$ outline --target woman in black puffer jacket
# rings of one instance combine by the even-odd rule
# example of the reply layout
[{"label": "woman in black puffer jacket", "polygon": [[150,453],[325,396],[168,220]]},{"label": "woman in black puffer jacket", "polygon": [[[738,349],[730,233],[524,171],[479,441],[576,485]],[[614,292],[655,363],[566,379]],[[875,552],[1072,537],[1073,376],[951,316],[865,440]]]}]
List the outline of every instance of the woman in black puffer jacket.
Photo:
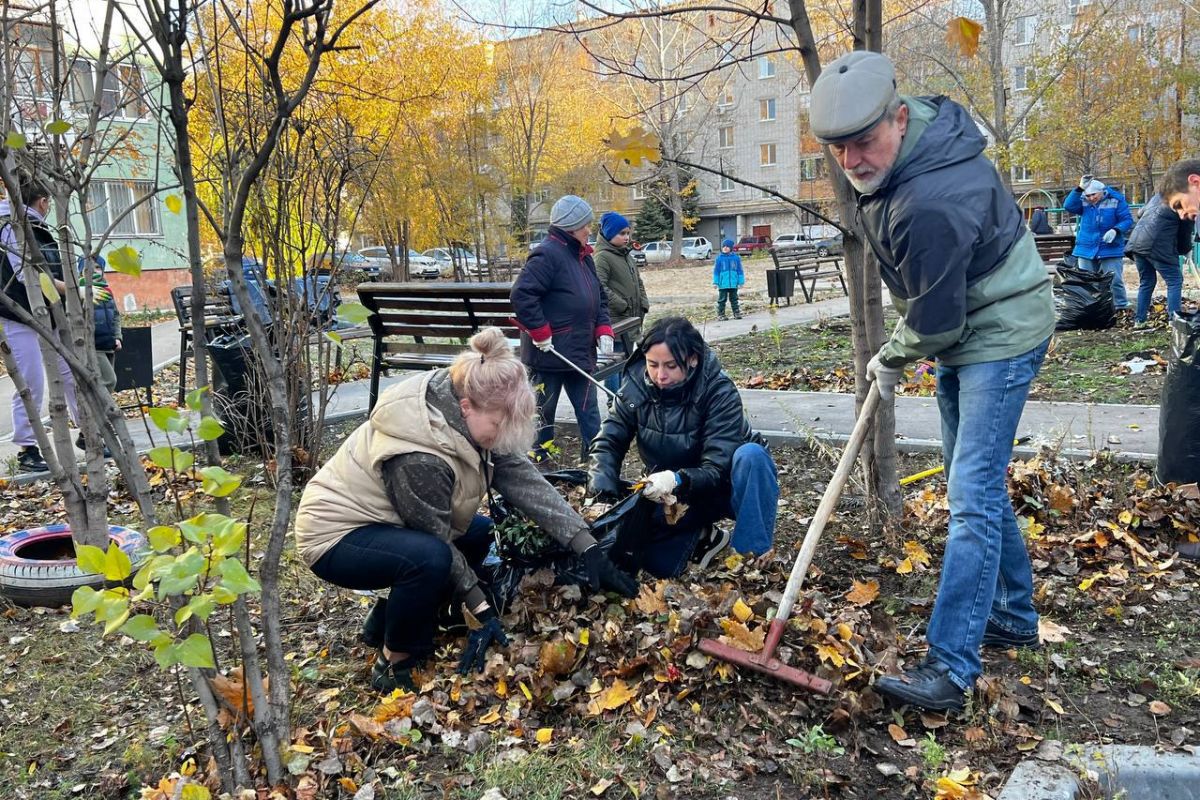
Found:
[{"label": "woman in black puffer jacket", "polygon": [[[593,442],[589,472],[589,488],[600,495],[617,495],[622,462],[634,439],[648,474],[642,496],[659,503],[646,536],[636,543],[621,541],[635,565],[661,578],[680,575],[692,557],[705,568],[714,555],[731,542],[738,552],[763,553],[772,547],[779,490],[775,467],[763,438],[750,427],[737,389],[695,327],[683,317],[667,317],[653,324],[624,368],[618,401]],[[663,508],[676,500],[689,506],[686,514],[673,525],[667,523]],[[732,535],[712,523],[728,516],[736,520]]]}]

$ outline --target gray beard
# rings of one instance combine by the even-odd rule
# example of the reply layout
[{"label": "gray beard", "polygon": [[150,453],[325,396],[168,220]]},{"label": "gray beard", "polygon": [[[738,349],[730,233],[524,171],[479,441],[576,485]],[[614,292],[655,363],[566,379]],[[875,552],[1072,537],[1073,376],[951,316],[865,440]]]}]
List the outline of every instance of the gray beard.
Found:
[{"label": "gray beard", "polygon": [[857,178],[850,172],[843,170],[847,179],[859,194],[871,194],[880,188],[886,181],[890,175],[891,169],[880,172],[867,181]]}]

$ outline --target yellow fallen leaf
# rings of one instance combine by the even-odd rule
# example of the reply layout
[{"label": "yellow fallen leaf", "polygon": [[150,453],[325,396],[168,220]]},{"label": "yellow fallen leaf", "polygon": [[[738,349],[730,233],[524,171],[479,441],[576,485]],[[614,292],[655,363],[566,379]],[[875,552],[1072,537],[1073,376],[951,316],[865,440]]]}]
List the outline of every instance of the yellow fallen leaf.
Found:
[{"label": "yellow fallen leaf", "polygon": [[519,687],[527,700],[532,701],[533,699],[531,692],[527,685],[523,682],[519,682]]},{"label": "yellow fallen leaf", "polygon": [[853,581],[851,590],[846,595],[846,599],[853,604],[861,607],[869,604],[875,600],[879,595],[880,587],[877,580],[872,579],[866,582]]},{"label": "yellow fallen leaf", "polygon": [[910,574],[913,570],[913,565],[910,558],[905,558],[896,568],[896,573],[901,575]]},{"label": "yellow fallen leaf", "polygon": [[587,646],[589,643],[589,629],[586,628],[579,631],[578,639],[580,646]]},{"label": "yellow fallen leaf", "polygon": [[548,744],[552,740],[554,728],[542,728],[537,730],[535,737],[536,741],[540,744]]},{"label": "yellow fallen leaf", "polygon": [[836,648],[829,645],[821,644],[816,646],[816,650],[818,655],[821,660],[831,662],[834,666],[839,667],[843,666],[845,662],[844,658]]},{"label": "yellow fallen leaf", "polygon": [[337,780],[339,784],[345,792],[352,795],[358,792],[359,787],[353,779],[348,777],[342,777]]},{"label": "yellow fallen leaf", "polygon": [[1097,574],[1084,579],[1079,583],[1078,588],[1080,591],[1087,592],[1094,583],[1094,582],[1103,575]]},{"label": "yellow fallen leaf", "polygon": [[719,640],[734,647],[751,652],[761,651],[765,643],[765,632],[760,628],[752,631],[743,623],[731,618],[723,618],[719,623],[725,633]]},{"label": "yellow fallen leaf", "polygon": [[839,637],[842,641],[849,643],[853,637],[853,629],[847,624],[843,622],[838,624],[836,629]]},{"label": "yellow fallen leaf", "polygon": [[1064,709],[1061,704],[1052,698],[1046,696],[1044,699],[1046,705],[1056,712],[1056,714],[1061,715],[1065,713]]},{"label": "yellow fallen leaf", "polygon": [[744,556],[740,554],[733,554],[725,558],[725,565],[728,570],[734,571],[741,567],[744,561]]},{"label": "yellow fallen leaf", "polygon": [[906,560],[915,565],[929,566],[931,558],[928,552],[921,543],[913,540],[905,541],[904,550],[907,556]]},{"label": "yellow fallen leaf", "polygon": [[608,135],[605,142],[616,158],[633,167],[639,167],[643,159],[652,162],[657,162],[660,158],[660,141],[657,135],[636,125],[626,134],[622,135],[614,128]]},{"label": "yellow fallen leaf", "polygon": [[611,686],[592,698],[587,705],[587,714],[596,716],[608,710],[613,710],[624,705],[635,697],[635,692],[622,680],[618,679]]},{"label": "yellow fallen leaf", "polygon": [[978,50],[981,34],[983,27],[980,23],[965,17],[957,17],[950,20],[948,24],[946,37],[949,44],[958,49],[965,57],[974,57]]},{"label": "yellow fallen leaf", "polygon": [[489,725],[499,721],[500,719],[499,707],[495,707],[479,718],[479,724]]},{"label": "yellow fallen leaf", "polygon": [[305,754],[312,754],[316,749],[312,746],[300,744],[292,744],[291,749],[295,752]]},{"label": "yellow fallen leaf", "polygon": [[601,779],[588,790],[595,796],[601,796],[613,785],[613,781],[609,779]]},{"label": "yellow fallen leaf", "polygon": [[666,613],[668,610],[665,599],[666,581],[659,581],[655,587],[645,584],[640,587],[638,595],[635,599],[635,605],[641,613],[650,616]]},{"label": "yellow fallen leaf", "polygon": [[732,609],[733,616],[739,621],[745,623],[754,616],[753,610],[738,597]]}]

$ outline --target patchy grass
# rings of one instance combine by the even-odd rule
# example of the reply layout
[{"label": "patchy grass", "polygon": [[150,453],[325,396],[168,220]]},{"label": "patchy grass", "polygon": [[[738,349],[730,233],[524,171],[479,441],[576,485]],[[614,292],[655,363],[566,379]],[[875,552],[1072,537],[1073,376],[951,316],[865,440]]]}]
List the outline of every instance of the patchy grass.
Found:
[{"label": "patchy grass", "polygon": [[[1056,333],[1046,360],[1031,392],[1031,399],[1070,402],[1158,404],[1170,351],[1169,335],[1161,319],[1155,329],[1134,332],[1128,325],[1102,331],[1068,331]],[[852,351],[850,321],[844,317],[803,326],[771,327],[713,344],[727,370],[741,387],[786,390],[847,392],[853,390]],[[927,367],[910,366],[902,395],[933,395],[935,384]],[[1141,373],[1133,373],[1126,363],[1136,358],[1151,362]],[[884,325],[890,329],[897,317],[889,310]]]}]

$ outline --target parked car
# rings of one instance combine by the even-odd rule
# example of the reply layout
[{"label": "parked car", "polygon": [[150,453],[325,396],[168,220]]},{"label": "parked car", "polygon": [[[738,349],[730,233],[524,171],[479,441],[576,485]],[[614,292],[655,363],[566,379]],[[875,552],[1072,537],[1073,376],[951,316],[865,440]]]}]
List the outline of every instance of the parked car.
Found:
[{"label": "parked car", "polygon": [[635,266],[644,267],[647,263],[646,255],[639,243],[632,243],[630,254]]},{"label": "parked car", "polygon": [[528,245],[529,251],[532,251],[544,241],[548,233],[546,230],[539,230],[531,233],[530,239]]},{"label": "parked car", "polygon": [[814,249],[814,242],[806,238],[803,234],[795,233],[784,233],[775,237],[772,248],[776,250],[785,250],[802,248],[809,249]]},{"label": "parked car", "polygon": [[315,264],[319,275],[331,274],[335,269],[342,274],[352,271],[368,272],[371,265],[368,259],[358,253],[350,251],[331,252],[327,251],[315,259]]},{"label": "parked car", "polygon": [[841,234],[837,236],[820,240],[815,243],[815,248],[818,256],[841,255],[843,252],[843,238]]},{"label": "parked car", "polygon": [[434,260],[438,265],[443,275],[452,276],[455,260],[468,274],[477,275],[486,273],[487,269],[486,259],[481,259],[465,248],[458,248],[438,247],[424,251],[423,255]]},{"label": "parked car", "polygon": [[713,253],[713,245],[704,237],[688,237],[682,239],[680,254],[684,259],[689,259],[704,260],[712,257]]},{"label": "parked car", "polygon": [[[410,249],[408,254],[410,277],[414,278],[435,279],[441,276],[441,269],[436,261]],[[391,261],[386,247],[378,246],[361,249],[357,252],[368,260],[367,274],[377,280],[382,270],[391,268]],[[395,248],[397,265],[401,257],[401,248]]]},{"label": "parked car", "polygon": [[761,235],[743,235],[732,248],[734,252],[740,254],[749,254],[761,250],[766,250],[770,248],[772,243],[769,236]]},{"label": "parked car", "polygon": [[645,244],[642,248],[642,252],[647,263],[662,263],[668,261],[672,256],[672,243],[664,240]]}]

